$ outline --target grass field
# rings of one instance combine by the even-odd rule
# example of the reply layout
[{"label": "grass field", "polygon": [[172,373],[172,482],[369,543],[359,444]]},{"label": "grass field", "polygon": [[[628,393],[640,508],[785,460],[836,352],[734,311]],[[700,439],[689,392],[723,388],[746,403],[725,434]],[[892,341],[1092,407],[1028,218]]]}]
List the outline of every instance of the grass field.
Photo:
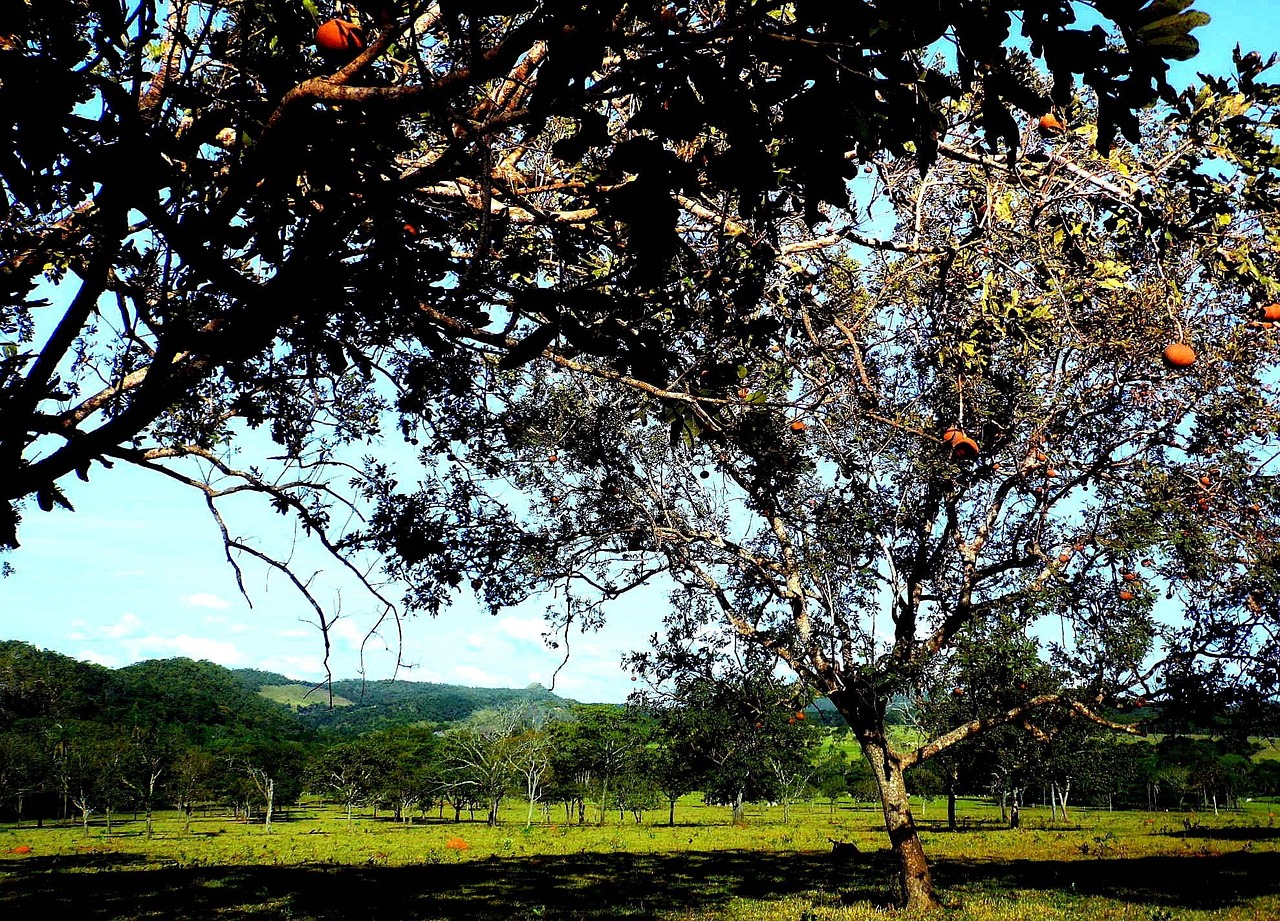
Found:
[{"label": "grass field", "polygon": [[[845,921],[883,917],[894,866],[876,809],[846,803],[832,812],[824,805],[794,808],[786,824],[780,807],[754,809],[745,827],[731,827],[727,809],[688,801],[678,809],[676,826],[619,824],[615,812],[603,826],[523,825],[523,810],[514,802],[503,826],[427,822],[407,826],[363,816],[349,825],[337,809],[317,804],[295,808],[267,832],[221,815],[161,815],[154,838],[146,839],[141,821],[117,822],[108,838],[104,826],[0,826],[0,917],[73,917],[77,919],[457,919],[659,919],[679,921]],[[966,800],[959,832],[945,831],[942,803],[932,804],[923,823],[925,844],[952,918],[994,921],[1010,919],[1075,919],[1275,921],[1280,915],[1280,804],[1248,803],[1243,811],[1221,815],[1073,810],[1070,823],[1051,824],[1044,808],[1025,809],[1022,830],[1000,829],[995,808]],[[842,866],[834,865],[828,838],[857,842],[862,854]]]}]

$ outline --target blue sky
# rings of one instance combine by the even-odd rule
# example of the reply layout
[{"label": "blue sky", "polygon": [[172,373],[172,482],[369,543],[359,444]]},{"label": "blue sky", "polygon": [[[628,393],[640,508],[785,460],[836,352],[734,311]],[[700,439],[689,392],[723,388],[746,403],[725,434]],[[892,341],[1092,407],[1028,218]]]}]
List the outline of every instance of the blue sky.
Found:
[{"label": "blue sky", "polygon": [[[240,596],[214,526],[197,494],[165,479],[119,466],[110,471],[95,466],[89,485],[70,477],[64,486],[77,512],[27,510],[21,533],[22,548],[7,557],[17,574],[0,581],[0,638],[24,640],[81,659],[117,666],[144,659],[188,655],[233,667],[264,668],[306,680],[321,679],[323,647],[309,607],[281,577],[245,562],[246,584],[253,606]],[[414,667],[399,674],[410,679],[487,686],[523,686],[535,681],[549,685],[564,653],[544,648],[542,611],[553,597],[489,618],[464,597],[438,619],[417,617],[405,622],[401,659]],[[558,677],[555,688],[566,696],[589,701],[621,701],[634,686],[619,666],[623,652],[644,647],[663,614],[665,595],[658,589],[629,596],[602,632],[571,638],[572,655]],[[303,546],[294,558],[301,573],[319,572],[315,583],[319,600],[341,614],[332,632],[331,667],[336,677],[353,677],[361,667],[371,679],[392,676],[398,639],[393,626],[367,640],[376,613],[368,598],[336,573],[336,565]],[[1215,19],[1196,33],[1202,42],[1202,56],[1176,68],[1174,84],[1193,83],[1196,71],[1228,73],[1233,45],[1268,54],[1280,48],[1280,8],[1269,0],[1201,0],[1196,5]],[[248,534],[262,549],[288,550],[285,518],[247,506],[232,509],[233,529]]]}]

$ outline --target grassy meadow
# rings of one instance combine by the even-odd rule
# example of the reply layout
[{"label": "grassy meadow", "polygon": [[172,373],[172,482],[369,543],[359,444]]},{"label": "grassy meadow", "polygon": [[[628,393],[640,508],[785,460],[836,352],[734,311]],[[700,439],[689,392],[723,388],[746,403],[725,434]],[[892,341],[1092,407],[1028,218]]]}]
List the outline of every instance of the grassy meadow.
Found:
[{"label": "grassy meadow", "polygon": [[[501,826],[429,821],[406,825],[362,814],[349,824],[339,809],[314,802],[296,807],[266,829],[219,814],[161,814],[149,840],[142,819],[116,821],[109,836],[104,824],[0,826],[0,915],[7,918],[72,917],[79,919],[457,919],[668,919],[672,921],[846,921],[884,917],[894,866],[875,808],[850,804],[794,806],[786,823],[780,807],[756,807],[743,828],[730,825],[727,808],[703,806],[692,798],[680,804],[675,827],[661,826],[666,811],[651,813],[640,826],[611,814],[603,826],[552,822],[524,827],[525,810],[513,802]],[[931,803],[922,822],[926,846],[952,918],[991,921],[1010,919],[1273,920],[1280,917],[1280,803],[1246,803],[1241,811],[1224,814],[1112,812],[1075,809],[1069,822],[1051,823],[1045,808],[1025,808],[1023,829],[1000,829],[998,810],[982,802],[962,801],[960,831],[945,830],[945,803]],[[835,865],[829,839],[854,841],[862,852],[855,859]]]}]

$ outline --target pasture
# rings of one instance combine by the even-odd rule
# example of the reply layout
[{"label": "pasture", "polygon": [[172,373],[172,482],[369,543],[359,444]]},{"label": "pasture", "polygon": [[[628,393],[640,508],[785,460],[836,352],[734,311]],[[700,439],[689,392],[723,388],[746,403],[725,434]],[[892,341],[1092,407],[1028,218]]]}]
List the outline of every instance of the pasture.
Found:
[{"label": "pasture", "polygon": [[[365,815],[349,824],[338,808],[308,802],[277,818],[271,831],[218,814],[161,814],[149,840],[142,819],[118,818],[107,836],[105,824],[0,826],[0,914],[7,918],[148,919],[429,919],[456,921],[539,918],[590,921],[649,918],[670,921],[847,921],[884,917],[894,864],[875,808],[850,803],[793,807],[786,823],[780,806],[752,808],[744,828],[729,825],[729,811],[690,799],[680,804],[675,827],[662,826],[666,810],[651,813],[641,826],[612,814],[603,826],[552,822],[524,827],[525,807],[513,802],[499,827],[429,820],[407,825]],[[1025,808],[1022,830],[1000,829],[998,810],[980,801],[962,801],[960,830],[945,830],[945,803],[933,802],[922,821],[925,844],[951,917],[960,921],[1008,921],[1012,919],[1115,919],[1119,921],[1272,921],[1280,916],[1280,804],[1254,802],[1224,814],[1118,812],[1072,809],[1070,822],[1052,823],[1046,808]],[[857,842],[859,853],[836,864],[829,839]]]}]

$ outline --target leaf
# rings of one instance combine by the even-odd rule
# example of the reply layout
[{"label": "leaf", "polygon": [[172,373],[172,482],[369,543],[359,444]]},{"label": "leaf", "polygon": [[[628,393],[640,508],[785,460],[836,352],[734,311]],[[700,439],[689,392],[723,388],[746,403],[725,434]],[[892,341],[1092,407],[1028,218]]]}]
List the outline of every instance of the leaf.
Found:
[{"label": "leaf", "polygon": [[1137,34],[1141,41],[1149,47],[1160,52],[1163,57],[1179,60],[1187,60],[1195,56],[1199,49],[1199,41],[1189,34],[1192,29],[1206,25],[1211,20],[1207,14],[1197,11],[1192,11],[1164,18],[1150,23],[1138,29]]},{"label": "leaf", "polygon": [[536,329],[525,338],[512,347],[511,351],[499,361],[498,367],[503,370],[509,370],[520,367],[541,356],[545,349],[554,341],[558,334],[558,324],[549,323]]}]

